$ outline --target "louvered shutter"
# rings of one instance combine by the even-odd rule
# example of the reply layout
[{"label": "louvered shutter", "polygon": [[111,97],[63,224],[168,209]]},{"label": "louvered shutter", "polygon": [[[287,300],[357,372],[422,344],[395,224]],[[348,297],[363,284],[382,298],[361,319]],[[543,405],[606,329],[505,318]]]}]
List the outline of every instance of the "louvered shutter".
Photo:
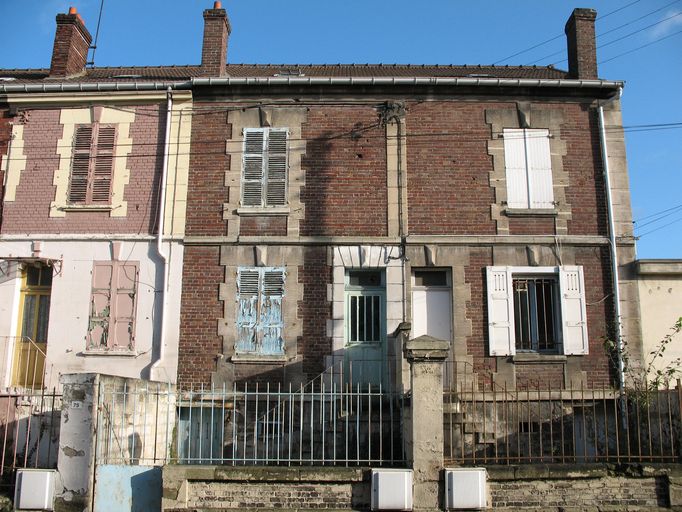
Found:
[{"label": "louvered shutter", "polygon": [[94,203],[109,203],[112,179],[114,161],[115,139],[116,129],[112,126],[100,126],[96,135],[97,139],[95,144],[96,152],[94,159],[94,167],[92,172],[91,185],[91,201]]},{"label": "louvered shutter", "polygon": [[486,267],[487,281],[489,349],[491,356],[515,355],[513,290],[511,269],[507,267]]},{"label": "louvered shutter", "polygon": [[267,149],[267,177],[266,206],[281,206],[286,205],[286,187],[287,165],[287,132],[284,130],[270,130],[268,134]]},{"label": "louvered shutter", "polygon": [[284,353],[284,345],[282,335],[283,322],[282,315],[282,302],[284,294],[284,271],[281,269],[263,269],[263,275],[261,301],[259,324],[261,333],[260,346],[260,353],[269,355],[280,354]]},{"label": "louvered shutter", "polygon": [[582,266],[563,266],[559,268],[561,301],[561,317],[564,354],[569,355],[585,355],[589,353],[588,340],[585,293],[583,270]]},{"label": "louvered shutter", "polygon": [[236,352],[255,352],[257,347],[257,336],[256,329],[258,317],[258,302],[260,285],[260,281],[259,277],[260,273],[258,269],[239,269],[237,283],[238,288],[237,321],[237,329]]},{"label": "louvered shutter", "polygon": [[526,143],[528,176],[530,195],[530,208],[554,208],[553,195],[553,187],[550,150],[549,137],[549,131],[545,129],[534,129],[532,130],[525,130],[526,134]]},{"label": "louvered shutter", "polygon": [[136,263],[126,262],[116,264],[115,279],[115,287],[112,291],[112,310],[110,344],[110,348],[130,350],[134,349],[134,332],[138,276],[138,266]]},{"label": "louvered shutter", "polygon": [[524,131],[523,129],[505,129],[503,133],[505,166],[507,190],[507,203],[509,208],[529,208],[528,193],[528,179],[526,163],[526,153]]},{"label": "louvered shutter", "polygon": [[243,164],[242,187],[242,206],[263,206],[263,174],[265,134],[263,130],[259,129],[247,129],[244,133],[244,147]]},{"label": "louvered shutter", "polygon": [[68,200],[71,203],[85,203],[87,199],[88,186],[93,136],[93,126],[77,126],[74,133],[71,174],[69,183]]}]

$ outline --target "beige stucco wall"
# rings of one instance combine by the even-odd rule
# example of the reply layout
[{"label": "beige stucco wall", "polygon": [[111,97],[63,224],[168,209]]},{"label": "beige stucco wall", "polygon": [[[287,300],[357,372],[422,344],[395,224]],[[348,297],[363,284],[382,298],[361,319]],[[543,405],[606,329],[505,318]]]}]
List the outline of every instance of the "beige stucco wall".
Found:
[{"label": "beige stucco wall", "polygon": [[[644,356],[647,363],[652,359],[651,352],[657,350],[665,336],[672,333],[671,329],[682,315],[682,260],[637,260],[636,265],[640,306]],[[658,369],[662,369],[671,365],[678,358],[682,358],[682,334],[677,334],[667,346],[662,358],[658,358],[654,366]]]}]

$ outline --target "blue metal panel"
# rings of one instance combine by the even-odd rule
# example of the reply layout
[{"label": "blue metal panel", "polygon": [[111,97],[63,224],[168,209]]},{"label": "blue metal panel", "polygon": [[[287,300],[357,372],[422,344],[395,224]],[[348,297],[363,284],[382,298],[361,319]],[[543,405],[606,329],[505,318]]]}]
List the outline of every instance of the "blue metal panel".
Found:
[{"label": "blue metal panel", "polygon": [[105,465],[99,465],[96,469],[94,512],[152,512],[161,510],[162,482],[162,468],[158,466]]}]

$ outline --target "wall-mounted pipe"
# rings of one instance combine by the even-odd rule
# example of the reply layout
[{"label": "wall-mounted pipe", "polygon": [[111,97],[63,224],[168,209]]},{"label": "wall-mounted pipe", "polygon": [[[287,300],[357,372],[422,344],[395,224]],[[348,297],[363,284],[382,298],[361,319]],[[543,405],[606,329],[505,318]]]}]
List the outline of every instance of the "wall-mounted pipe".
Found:
[{"label": "wall-mounted pipe", "polygon": [[166,293],[168,284],[168,256],[163,247],[163,237],[165,226],[165,208],[168,167],[170,155],[170,141],[173,103],[172,90],[169,86],[167,92],[167,104],[162,175],[159,203],[158,231],[156,248],[163,265],[162,280],[160,289],[161,311],[161,324],[159,329],[158,346],[158,358],[152,365],[150,369],[150,380],[160,380],[156,378],[165,354],[167,315]]}]

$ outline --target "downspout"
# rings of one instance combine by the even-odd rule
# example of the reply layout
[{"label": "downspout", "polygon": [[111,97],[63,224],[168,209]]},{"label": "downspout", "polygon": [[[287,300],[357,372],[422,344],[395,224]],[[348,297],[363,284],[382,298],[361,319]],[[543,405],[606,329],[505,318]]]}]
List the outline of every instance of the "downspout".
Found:
[{"label": "downspout", "polygon": [[158,358],[152,365],[150,369],[150,380],[154,380],[155,374],[164,358],[165,352],[165,348],[167,316],[166,293],[168,278],[168,255],[163,248],[163,235],[165,227],[165,207],[170,141],[171,124],[173,100],[172,99],[172,89],[168,86],[167,93],[167,105],[163,161],[161,187],[159,203],[158,231],[157,238],[157,252],[162,262],[163,268],[162,282],[160,290],[161,310],[161,322],[159,334],[159,345]]},{"label": "downspout", "polygon": [[[608,218],[609,224],[609,241],[611,248],[611,258],[614,298],[614,309],[616,324],[616,338],[618,374],[620,392],[622,397],[625,390],[625,385],[622,331],[621,320],[620,294],[619,281],[618,258],[616,239],[615,225],[609,168],[608,151],[603,109],[603,105],[599,104],[599,119],[600,137],[604,170]],[[619,87],[617,96],[610,100],[619,99],[622,94],[622,87]]]}]

